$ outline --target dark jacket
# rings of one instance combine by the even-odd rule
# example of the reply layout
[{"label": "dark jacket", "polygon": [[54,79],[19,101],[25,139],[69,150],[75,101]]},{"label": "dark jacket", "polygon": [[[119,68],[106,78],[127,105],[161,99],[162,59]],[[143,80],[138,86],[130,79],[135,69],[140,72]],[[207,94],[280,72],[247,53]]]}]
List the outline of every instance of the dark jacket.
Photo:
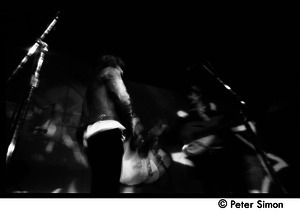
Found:
[{"label": "dark jacket", "polygon": [[126,132],[127,136],[131,136],[132,132],[132,109],[130,97],[123,82],[122,77],[122,70],[110,67],[108,67],[103,69],[97,74],[88,87],[84,98],[83,103],[81,122],[81,130],[84,131],[87,126],[101,120],[114,120],[118,121],[126,128]]}]

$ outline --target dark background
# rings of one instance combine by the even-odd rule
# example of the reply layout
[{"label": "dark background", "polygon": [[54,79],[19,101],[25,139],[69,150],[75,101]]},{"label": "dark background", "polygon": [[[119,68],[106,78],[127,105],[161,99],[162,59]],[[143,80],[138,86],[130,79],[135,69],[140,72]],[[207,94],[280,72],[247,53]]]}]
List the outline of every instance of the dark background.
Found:
[{"label": "dark background", "polygon": [[[255,119],[264,138],[267,149],[282,157],[296,167],[298,163],[298,145],[297,137],[299,117],[298,109],[299,87],[298,79],[299,33],[297,29],[299,25],[299,17],[295,10],[296,5],[277,3],[235,3],[209,4],[203,1],[199,3],[132,3],[100,3],[92,5],[83,4],[57,5],[49,5],[30,7],[12,6],[2,10],[2,30],[5,62],[2,66],[4,80],[8,78],[34,43],[42,34],[54,18],[56,13],[60,11],[60,18],[53,29],[44,40],[49,46],[40,78],[54,79],[62,83],[71,78],[83,86],[87,85],[90,74],[95,67],[99,55],[108,53],[120,56],[126,64],[124,77],[126,81],[140,83],[180,93],[191,83],[206,86],[228,106],[232,106],[235,98],[206,71],[202,68],[197,69],[192,75],[188,75],[187,68],[194,65],[207,64],[220,79],[227,84],[247,103],[250,113]],[[28,82],[26,78],[33,66],[33,60],[29,62],[5,87],[7,101],[18,102]],[[177,98],[170,97],[164,108],[162,101],[164,94],[158,90],[145,88],[135,92],[140,104],[151,95],[152,100],[156,99],[161,111],[167,111],[171,102]],[[149,116],[146,107],[142,108],[145,117]],[[178,103],[171,110],[177,109]],[[84,92],[80,89],[79,96]],[[231,110],[236,111],[235,106]]]},{"label": "dark background", "polygon": [[235,3],[209,4],[204,2],[196,3],[145,3],[141,4],[135,3],[129,4],[112,2],[92,5],[82,4],[75,4],[66,6],[56,5],[37,6],[33,8],[18,8],[12,7],[4,12],[4,40],[6,63],[5,72],[8,77],[36,40],[42,34],[53,19],[57,11],[60,11],[60,18],[55,27],[48,35],[45,40],[49,46],[49,55],[61,56],[64,61],[70,60],[74,63],[81,63],[85,67],[74,69],[73,74],[77,75],[80,80],[90,74],[87,67],[94,68],[99,55],[105,53],[112,53],[121,56],[125,61],[127,65],[126,77],[130,80],[142,82],[162,87],[178,89],[185,83],[186,71],[187,67],[204,61],[208,61],[222,80],[232,87],[244,100],[248,100],[252,107],[260,108],[278,98],[294,98],[297,81],[296,75],[297,69],[296,59],[298,42],[297,35],[297,15],[293,9],[293,5],[285,4],[261,4],[249,3],[239,4]]}]

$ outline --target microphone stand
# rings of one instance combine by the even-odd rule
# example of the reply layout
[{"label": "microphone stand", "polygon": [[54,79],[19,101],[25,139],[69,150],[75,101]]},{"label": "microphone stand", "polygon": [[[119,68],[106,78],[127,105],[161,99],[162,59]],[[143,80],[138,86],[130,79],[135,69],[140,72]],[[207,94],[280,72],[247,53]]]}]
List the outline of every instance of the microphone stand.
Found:
[{"label": "microphone stand", "polygon": [[44,61],[44,56],[46,51],[48,51],[48,45],[42,41],[38,41],[39,48],[38,46],[37,50],[39,51],[39,56],[36,69],[34,73],[32,75],[30,82],[30,88],[28,92],[27,96],[24,101],[24,106],[21,107],[18,112],[17,117],[16,115],[17,119],[15,126],[13,126],[13,132],[11,141],[8,147],[7,153],[6,156],[6,164],[8,165],[10,161],[14,151],[16,144],[17,140],[19,139],[24,122],[26,118],[29,107],[31,103],[33,94],[36,88],[38,87],[39,83],[39,79],[40,71]]},{"label": "microphone stand", "polygon": [[282,193],[287,193],[286,189],[284,188],[277,177],[275,172],[271,164],[262,148],[260,144],[261,140],[253,130],[250,125],[248,116],[245,113],[243,109],[246,107],[246,103],[238,96],[236,92],[235,92],[218,77],[215,73],[210,70],[207,66],[203,65],[204,69],[207,71],[221,84],[236,98],[240,105],[240,108],[239,112],[241,116],[246,129],[250,135],[252,139],[252,143],[255,149],[263,167],[273,183],[275,184]]},{"label": "microphone stand", "polygon": [[12,79],[18,72],[19,70],[23,68],[23,67],[31,56],[33,55],[38,48],[40,44],[40,42],[42,42],[52,29],[56,23],[58,21],[60,12],[58,11],[54,19],[49,25],[45,31],[43,33],[36,41],[34,45],[30,48],[28,52],[17,67],[13,72],[9,78],[7,79],[7,83],[9,83]]},{"label": "microphone stand", "polygon": [[25,97],[22,101],[19,109],[14,117],[13,123],[11,128],[12,132],[9,137],[10,143],[8,146],[6,157],[6,164],[8,165],[11,160],[16,144],[17,140],[19,139],[20,135],[24,122],[26,118],[30,103],[31,103],[33,94],[35,90],[39,84],[39,76],[41,68],[43,64],[45,52],[48,51],[48,45],[43,41],[45,38],[53,28],[58,21],[60,12],[58,11],[56,14],[54,19],[49,25],[40,37],[36,40],[35,44],[31,47],[26,55],[11,75],[7,80],[8,84],[14,76],[18,73],[18,71],[22,69],[24,65],[34,53],[38,52],[39,56],[36,69],[31,78],[30,83],[30,87],[29,91]]}]

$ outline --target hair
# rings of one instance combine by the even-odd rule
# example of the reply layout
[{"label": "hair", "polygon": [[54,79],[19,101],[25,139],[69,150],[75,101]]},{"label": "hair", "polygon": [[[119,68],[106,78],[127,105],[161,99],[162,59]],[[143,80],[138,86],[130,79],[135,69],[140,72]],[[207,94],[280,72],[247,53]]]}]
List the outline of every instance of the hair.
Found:
[{"label": "hair", "polygon": [[116,68],[119,67],[122,69],[126,68],[125,67],[125,64],[123,60],[120,57],[112,55],[103,55],[99,57],[97,64],[96,72],[97,72],[105,68],[110,67]]}]

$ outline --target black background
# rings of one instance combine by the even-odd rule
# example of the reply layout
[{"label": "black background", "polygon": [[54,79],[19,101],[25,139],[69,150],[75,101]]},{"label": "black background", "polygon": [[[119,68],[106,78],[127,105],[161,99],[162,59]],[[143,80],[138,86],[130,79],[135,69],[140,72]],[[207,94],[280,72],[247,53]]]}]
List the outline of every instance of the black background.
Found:
[{"label": "black background", "polygon": [[[192,65],[210,62],[214,72],[240,96],[257,116],[262,133],[267,139],[266,144],[271,151],[277,153],[297,168],[298,163],[298,144],[297,139],[299,115],[298,110],[298,60],[299,18],[295,10],[296,6],[288,3],[236,3],[208,4],[203,1],[199,3],[130,3],[101,3],[90,5],[86,3],[63,5],[38,5],[28,8],[15,5],[2,10],[4,26],[2,28],[5,62],[4,68],[5,80],[9,77],[38,37],[42,34],[54,18],[57,11],[60,11],[60,18],[54,28],[44,40],[49,46],[49,51],[46,56],[45,67],[43,74],[75,78],[81,82],[86,83],[90,73],[94,68],[99,55],[109,53],[121,56],[127,65],[125,76],[127,80],[144,83],[163,88],[179,91],[183,89],[190,79],[187,75],[187,68]],[[193,76],[192,81],[210,85],[211,89],[217,89],[215,93],[223,92],[206,72],[202,69]],[[15,94],[25,84],[24,77],[25,73],[21,71],[6,87],[8,91],[15,89]],[[6,95],[7,100],[13,96]]]},{"label": "black background", "polygon": [[[161,87],[179,89],[186,81],[186,68],[192,65],[208,61],[216,74],[254,108],[259,109],[281,98],[290,99],[296,98],[297,48],[298,44],[297,34],[297,15],[293,9],[293,5],[285,4],[226,3],[221,4],[195,3],[139,3],[101,3],[92,5],[82,4],[36,6],[32,8],[9,7],[4,11],[5,57],[6,61],[5,72],[7,78],[37,39],[45,30],[50,22],[54,19],[56,12],[60,11],[60,18],[55,27],[47,36],[45,40],[49,46],[49,55],[54,57],[53,63],[61,63],[55,57],[66,58],[77,67],[71,71],[80,79],[87,77],[90,70],[94,68],[99,54],[110,53],[121,56],[127,64],[126,76],[128,80],[142,82]],[[199,80],[206,81],[199,70]],[[78,68],[77,63],[81,63],[82,67]]]}]

